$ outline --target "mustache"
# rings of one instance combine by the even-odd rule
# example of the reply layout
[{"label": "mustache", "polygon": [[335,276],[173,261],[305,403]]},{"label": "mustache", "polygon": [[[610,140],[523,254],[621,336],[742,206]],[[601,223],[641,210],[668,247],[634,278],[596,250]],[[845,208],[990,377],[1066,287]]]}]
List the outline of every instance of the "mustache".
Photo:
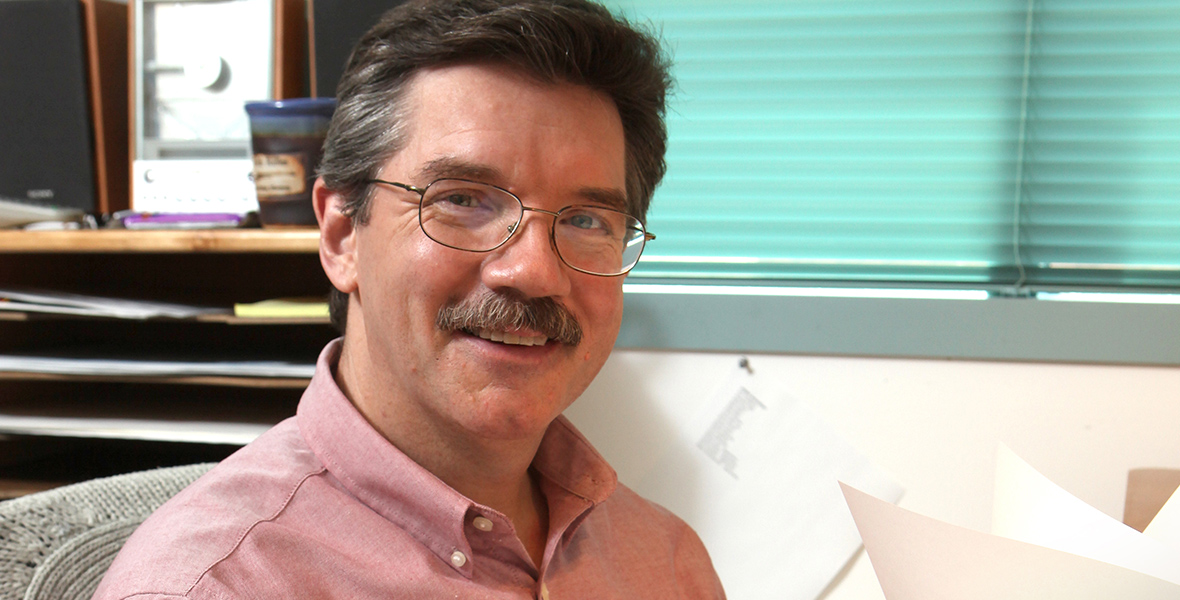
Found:
[{"label": "mustache", "polygon": [[533,331],[566,345],[575,346],[581,342],[583,333],[580,325],[570,311],[549,297],[522,299],[495,292],[487,292],[440,308],[436,323],[443,331],[457,331],[476,332],[482,329],[500,331],[522,329]]}]

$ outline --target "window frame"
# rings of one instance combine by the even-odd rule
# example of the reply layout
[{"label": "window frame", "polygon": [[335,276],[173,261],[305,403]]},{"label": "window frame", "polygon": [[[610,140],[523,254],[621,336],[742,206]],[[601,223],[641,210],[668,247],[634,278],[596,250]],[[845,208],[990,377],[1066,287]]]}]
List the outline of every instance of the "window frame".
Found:
[{"label": "window frame", "polygon": [[839,288],[830,288],[830,295],[775,295],[797,293],[799,288],[759,286],[760,295],[712,291],[704,284],[689,293],[665,284],[628,280],[624,285],[625,306],[622,327],[615,347],[630,349],[914,358],[1180,366],[1180,306],[1170,303],[1047,300],[1030,297],[990,297],[978,300],[934,298],[846,297]]}]

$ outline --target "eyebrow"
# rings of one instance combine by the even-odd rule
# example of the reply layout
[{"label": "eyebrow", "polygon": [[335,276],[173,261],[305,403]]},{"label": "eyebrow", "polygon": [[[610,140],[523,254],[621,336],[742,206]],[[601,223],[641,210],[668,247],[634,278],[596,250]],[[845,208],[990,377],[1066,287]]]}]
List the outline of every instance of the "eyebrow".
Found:
[{"label": "eyebrow", "polygon": [[625,194],[618,190],[607,188],[583,188],[578,191],[578,195],[591,202],[604,205],[617,211],[626,213],[628,208]]},{"label": "eyebrow", "polygon": [[[445,178],[467,179],[506,187],[506,178],[500,170],[492,166],[473,163],[451,156],[446,156],[430,160],[418,170],[419,181],[429,182]],[[621,212],[628,212],[628,205],[625,193],[617,189],[593,187],[579,188],[576,194],[587,202],[599,204]]]},{"label": "eyebrow", "polygon": [[504,182],[504,176],[500,170],[491,166],[472,163],[453,157],[448,156],[434,159],[428,162],[417,172],[422,181],[429,183],[440,178],[453,178],[466,179],[496,184]]}]

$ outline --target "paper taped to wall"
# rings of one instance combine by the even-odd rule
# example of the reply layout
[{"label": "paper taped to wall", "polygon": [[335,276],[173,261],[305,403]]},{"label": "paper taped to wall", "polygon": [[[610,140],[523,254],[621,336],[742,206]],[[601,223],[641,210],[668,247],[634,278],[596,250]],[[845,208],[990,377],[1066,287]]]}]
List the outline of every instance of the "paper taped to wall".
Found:
[{"label": "paper taped to wall", "polygon": [[763,378],[739,367],[704,406],[693,423],[682,428],[677,451],[670,452],[635,482],[632,488],[681,516],[699,533],[709,551],[729,597],[747,600],[815,600],[860,548],[860,540],[840,494],[839,480],[851,481],[894,503],[901,497],[903,489],[845,441],[804,403],[788,395]]}]

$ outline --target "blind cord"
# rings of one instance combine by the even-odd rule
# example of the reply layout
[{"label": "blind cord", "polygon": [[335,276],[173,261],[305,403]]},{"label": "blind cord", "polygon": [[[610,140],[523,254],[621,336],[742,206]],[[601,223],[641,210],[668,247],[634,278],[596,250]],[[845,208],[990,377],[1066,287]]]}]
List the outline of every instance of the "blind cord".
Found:
[{"label": "blind cord", "polygon": [[1026,12],[1026,26],[1020,115],[1019,124],[1012,226],[1012,245],[1015,264],[1019,275],[1013,286],[1014,295],[1022,295],[1027,276],[1022,257],[1021,240],[1021,218],[1023,191],[1024,163],[1031,59],[1031,43],[1033,27],[1034,0],[1028,0]]}]

